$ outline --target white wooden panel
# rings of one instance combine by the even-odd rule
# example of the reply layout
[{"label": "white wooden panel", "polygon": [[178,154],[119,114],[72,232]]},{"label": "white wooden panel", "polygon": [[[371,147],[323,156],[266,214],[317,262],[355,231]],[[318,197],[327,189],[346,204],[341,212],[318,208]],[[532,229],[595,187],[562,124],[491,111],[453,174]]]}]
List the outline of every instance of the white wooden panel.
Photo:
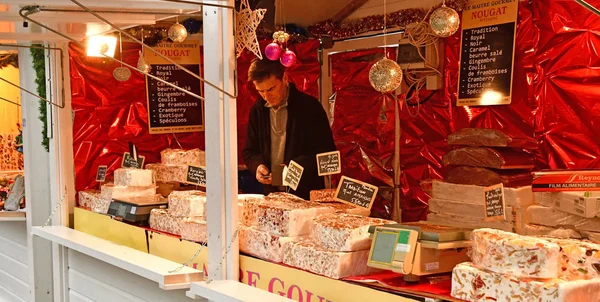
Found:
[{"label": "white wooden panel", "polygon": [[69,289],[69,302],[94,302],[94,300],[92,300],[80,293],[76,291],[71,289],[70,291]]},{"label": "white wooden panel", "polygon": [[100,301],[158,301],[162,302],[181,301],[189,301],[185,294],[185,290],[178,290],[166,291],[159,288],[155,282],[83,254],[73,250],[69,250],[68,254],[69,272],[69,285],[70,289],[83,294],[91,300]]},{"label": "white wooden panel", "polygon": [[95,301],[112,301],[135,302],[141,302],[144,301],[112,286],[89,276],[70,267],[69,272],[69,290],[73,290],[84,293],[91,299]]},{"label": "white wooden panel", "polygon": [[0,222],[0,236],[9,239],[22,245],[26,247],[27,243],[26,222]]},{"label": "white wooden panel", "polygon": [[17,242],[2,236],[0,236],[0,252],[26,265],[28,264],[27,255],[27,247]]},{"label": "white wooden panel", "polygon": [[20,302],[24,302],[27,300],[21,299],[23,298],[17,296],[11,292],[1,285],[0,286],[0,301]]},{"label": "white wooden panel", "polygon": [[28,266],[12,258],[7,256],[4,254],[0,253],[0,270],[5,272],[17,278],[26,283],[28,283]]},{"label": "white wooden panel", "polygon": [[[29,297],[30,293],[29,292],[29,284],[2,270],[0,270],[0,284],[10,291],[16,295],[20,297]],[[24,272],[27,273],[26,269]]]}]

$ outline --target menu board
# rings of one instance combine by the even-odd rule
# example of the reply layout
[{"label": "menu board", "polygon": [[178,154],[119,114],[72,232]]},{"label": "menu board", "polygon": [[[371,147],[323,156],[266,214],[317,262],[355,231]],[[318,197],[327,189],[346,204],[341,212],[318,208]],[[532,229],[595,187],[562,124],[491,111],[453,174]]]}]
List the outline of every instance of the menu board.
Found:
[{"label": "menu board", "polygon": [[378,187],[361,181],[344,176],[341,177],[341,178],[334,196],[334,200],[344,203],[368,209],[370,210],[376,197],[378,191]]},{"label": "menu board", "polygon": [[[148,121],[150,134],[204,131],[204,120],[203,101],[197,98],[160,81],[146,77],[147,98],[148,106]],[[150,74],[195,94],[202,95],[201,86],[201,81],[180,68],[152,52],[147,50],[145,56],[151,67]],[[190,40],[182,43],[171,43],[167,42],[157,44],[154,49],[194,73],[200,76],[201,62],[199,41]]]},{"label": "menu board", "polygon": [[485,205],[484,203],[486,221],[506,220],[505,204],[503,192],[503,184],[498,184],[484,189],[484,195]]},{"label": "menu board", "polygon": [[463,13],[458,91],[457,106],[466,106],[502,105],[511,103],[516,25],[518,10],[518,0],[499,1],[495,0],[469,0],[466,8]]},{"label": "menu board", "polygon": [[189,184],[193,184],[201,186],[206,186],[206,171],[205,167],[196,166],[190,165],[188,165],[188,167],[186,177],[186,182]]},{"label": "menu board", "polygon": [[340,151],[335,151],[333,152],[321,153],[316,155],[318,168],[318,175],[320,176],[337,174],[341,172]]},{"label": "menu board", "polygon": [[99,166],[97,170],[96,179],[97,182],[104,182],[106,179],[107,170],[107,166],[105,165],[101,165],[103,166]]}]

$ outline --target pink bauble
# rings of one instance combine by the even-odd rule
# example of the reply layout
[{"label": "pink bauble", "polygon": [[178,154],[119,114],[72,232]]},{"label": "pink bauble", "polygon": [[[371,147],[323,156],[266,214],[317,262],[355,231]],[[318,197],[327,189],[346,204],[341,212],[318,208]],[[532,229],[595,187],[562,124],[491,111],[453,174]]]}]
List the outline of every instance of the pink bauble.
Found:
[{"label": "pink bauble", "polygon": [[279,44],[275,43],[271,43],[266,46],[265,50],[265,54],[268,59],[273,61],[278,60],[281,56],[283,51]]},{"label": "pink bauble", "polygon": [[290,50],[286,50],[283,54],[280,59],[281,64],[286,67],[289,67],[295,64],[296,60],[296,56],[294,52]]}]

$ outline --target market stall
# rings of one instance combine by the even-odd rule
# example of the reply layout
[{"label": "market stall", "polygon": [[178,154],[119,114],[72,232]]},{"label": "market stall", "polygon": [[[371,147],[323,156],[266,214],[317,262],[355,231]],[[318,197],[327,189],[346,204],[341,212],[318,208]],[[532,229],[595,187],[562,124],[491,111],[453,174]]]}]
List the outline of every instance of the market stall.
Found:
[{"label": "market stall", "polygon": [[[257,6],[255,2],[215,1],[203,4],[169,0],[147,9],[166,11],[163,25],[141,22],[144,8],[128,8],[139,20],[118,19],[114,12],[89,7],[73,0],[70,5],[112,27],[96,45],[92,37],[72,37],[41,22],[57,7],[24,7],[19,11],[26,20],[65,38],[53,46],[63,50],[47,56],[47,71],[55,82],[47,89],[55,102],[50,104],[48,174],[27,182],[48,181],[51,202],[34,200],[42,206],[28,210],[28,246],[43,246],[26,257],[35,264],[30,284],[41,284],[34,300],[69,297],[75,301],[111,299],[179,300],[191,298],[246,300],[255,294],[265,301],[362,301],[365,296],[378,301],[416,301],[427,299],[480,301],[540,297],[553,301],[597,300],[600,296],[596,255],[600,247],[595,171],[539,172],[548,169],[594,169],[598,153],[593,125],[595,110],[595,55],[591,33],[600,26],[592,5],[568,1],[424,1],[418,5],[367,1],[331,2],[336,15],[317,21],[293,12],[311,10],[275,1]],[[256,56],[286,66],[286,79],[305,95],[319,100],[330,127],[336,150],[310,151],[310,161],[286,161],[280,192],[265,195],[254,165],[243,155],[255,103],[265,96],[248,70]],[[298,188],[314,166],[325,184],[304,195]],[[36,152],[25,139],[25,167],[36,164]],[[51,257],[55,268],[36,264]],[[44,283],[42,276],[55,276],[53,284]],[[102,290],[89,290],[100,283]]]}]

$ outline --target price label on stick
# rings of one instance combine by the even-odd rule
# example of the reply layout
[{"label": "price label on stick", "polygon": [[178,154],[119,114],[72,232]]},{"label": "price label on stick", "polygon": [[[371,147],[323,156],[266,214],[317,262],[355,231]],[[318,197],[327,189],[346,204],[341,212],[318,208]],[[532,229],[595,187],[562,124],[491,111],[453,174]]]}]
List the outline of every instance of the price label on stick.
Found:
[{"label": "price label on stick", "polygon": [[320,176],[337,174],[341,173],[341,168],[340,153],[338,150],[333,152],[321,153],[316,155],[317,164],[318,168],[318,175]]},{"label": "price label on stick", "polygon": [[335,193],[334,198],[337,201],[348,204],[368,209],[370,210],[372,206],[378,191],[378,187],[361,181],[344,176],[342,176]]},{"label": "price label on stick", "polygon": [[187,183],[202,186],[206,186],[206,171],[205,167],[188,165],[186,180]]},{"label": "price label on stick", "polygon": [[304,168],[297,163],[293,161],[290,161],[290,163],[287,168],[287,170],[284,177],[283,184],[284,186],[288,186],[294,190],[297,190],[298,185],[299,185]]},{"label": "price label on stick", "polygon": [[99,166],[97,170],[96,179],[97,182],[103,182],[106,180],[107,166],[105,165],[101,165],[103,166]]},{"label": "price label on stick", "polygon": [[484,196],[485,204],[484,204],[486,221],[501,221],[506,220],[505,204],[503,192],[503,187],[502,183],[497,185],[491,186],[484,189]]},{"label": "price label on stick", "polygon": [[143,166],[145,160],[145,156],[138,155],[138,157],[137,162],[134,158],[129,152],[125,152],[123,158],[121,167],[126,168],[136,168],[141,169]]}]

